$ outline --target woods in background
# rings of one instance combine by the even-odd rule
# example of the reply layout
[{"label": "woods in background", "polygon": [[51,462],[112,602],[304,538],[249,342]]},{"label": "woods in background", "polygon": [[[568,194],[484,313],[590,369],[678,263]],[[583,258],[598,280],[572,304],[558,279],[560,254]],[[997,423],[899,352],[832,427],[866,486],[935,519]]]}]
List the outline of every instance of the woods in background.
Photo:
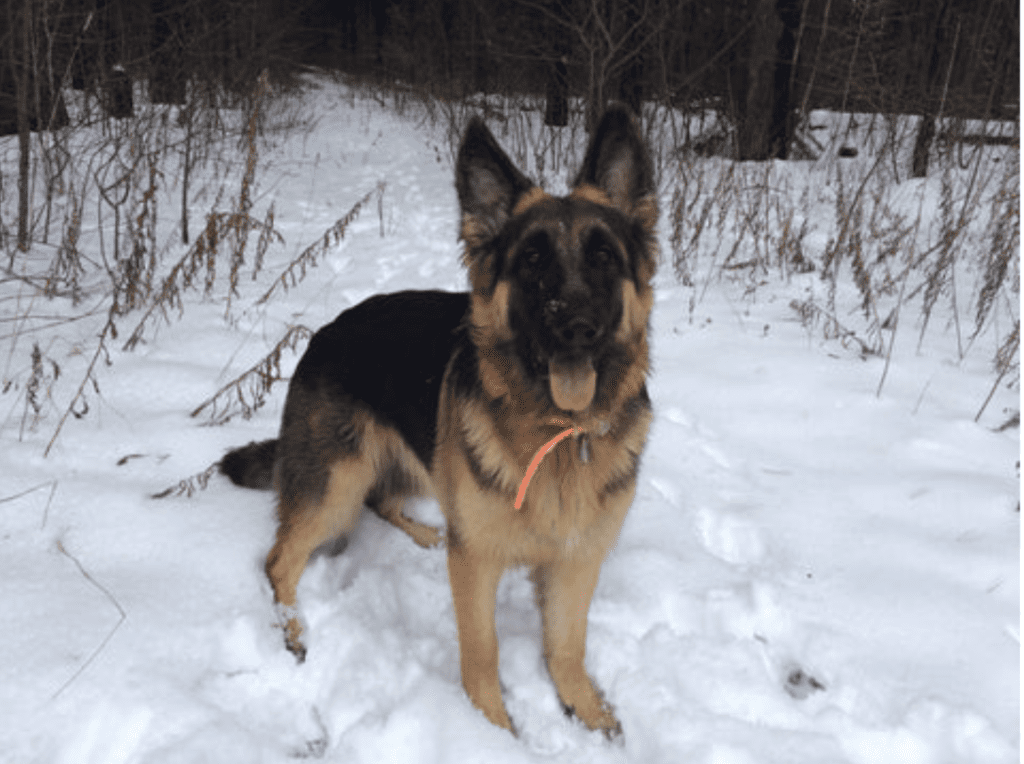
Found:
[{"label": "woods in background", "polygon": [[1014,118],[1019,80],[1019,5],[1013,0],[744,0],[718,4],[667,0],[401,0],[385,3],[361,0],[340,4],[314,0],[300,12],[305,30],[317,30],[307,53],[320,63],[457,98],[476,92],[528,91],[548,94],[548,124],[560,124],[568,95],[586,98],[590,123],[608,98],[625,101],[636,110],[643,99],[687,108],[699,104],[727,114],[737,127],[739,159],[786,158],[799,120],[811,109],[952,116],[980,118]]},{"label": "woods in background", "polygon": [[280,83],[310,65],[344,72],[386,89],[403,88],[448,101],[479,93],[545,95],[547,125],[567,125],[570,97],[583,100],[588,131],[610,99],[622,100],[638,112],[641,102],[653,101],[682,110],[713,110],[731,125],[731,156],[744,161],[805,155],[797,131],[811,110],[920,115],[912,174],[924,177],[937,118],[1017,119],[1019,82],[1019,4],[1014,0],[744,0],[718,4],[660,0],[301,0],[3,0],[0,69],[0,135],[19,133],[19,249],[28,248],[27,206],[31,131],[61,129],[70,121],[62,94],[80,90],[100,105],[102,119],[131,118],[137,93],[144,92],[149,103],[181,106],[178,122],[198,121],[205,112],[252,98],[261,71]]},{"label": "woods in background", "polygon": [[250,94],[264,67],[280,76],[309,64],[327,67],[452,98],[480,92],[548,94],[550,123],[563,121],[568,96],[584,97],[595,113],[612,97],[637,108],[643,99],[682,105],[701,103],[729,113],[739,128],[742,156],[785,158],[795,121],[811,107],[848,111],[1006,118],[1015,110],[1019,78],[1019,4],[1011,0],[745,0],[717,4],[663,0],[310,0],[298,3],[265,0],[4,0],[4,31],[0,37],[0,132],[13,133],[24,111],[31,130],[64,124],[67,118],[59,95],[64,87],[97,92],[111,117],[124,117],[132,112],[132,82],[145,83],[152,103],[184,104],[187,81],[206,89]]}]

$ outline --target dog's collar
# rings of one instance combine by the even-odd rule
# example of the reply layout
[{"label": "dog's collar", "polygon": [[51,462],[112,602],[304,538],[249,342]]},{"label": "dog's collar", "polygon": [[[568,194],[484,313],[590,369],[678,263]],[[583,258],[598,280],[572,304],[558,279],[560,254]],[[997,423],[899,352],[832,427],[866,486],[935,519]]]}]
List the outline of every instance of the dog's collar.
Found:
[{"label": "dog's collar", "polygon": [[[527,469],[518,491],[514,505],[515,510],[521,510],[525,498],[525,494],[531,480],[538,468],[545,455],[549,452],[560,442],[571,435],[575,435],[579,442],[579,458],[583,464],[589,463],[591,457],[590,448],[590,428],[585,428],[572,421],[559,417],[552,417],[544,423],[565,428],[554,437],[548,441],[536,452]],[[611,428],[606,420],[593,420],[595,424],[593,429],[598,437],[606,435]]]},{"label": "dog's collar", "polygon": [[557,416],[552,416],[544,421],[542,425],[559,427],[570,429],[577,435],[589,434],[598,437],[606,436],[611,428],[611,423],[592,414],[582,415],[578,421],[575,417]]}]

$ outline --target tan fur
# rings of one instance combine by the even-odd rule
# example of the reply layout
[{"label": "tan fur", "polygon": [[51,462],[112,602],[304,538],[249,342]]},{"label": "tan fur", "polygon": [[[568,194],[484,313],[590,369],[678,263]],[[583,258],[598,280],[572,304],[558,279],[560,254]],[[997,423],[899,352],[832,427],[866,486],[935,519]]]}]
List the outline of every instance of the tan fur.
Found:
[{"label": "tan fur", "polygon": [[605,206],[613,206],[610,198],[606,191],[596,186],[588,184],[581,184],[572,190],[569,197],[581,199]]},{"label": "tan fur", "polygon": [[[653,235],[657,224],[658,214],[657,199],[653,196],[647,196],[641,198],[632,208],[631,213],[641,224],[648,233]],[[647,282],[653,275],[653,263],[652,261],[651,271],[641,276],[642,281]]]},{"label": "tan fur", "polygon": [[460,232],[461,239],[466,243],[466,254],[464,254],[463,261],[466,266],[470,266],[470,261],[468,255],[470,251],[486,242],[490,235],[489,230],[485,224],[475,215],[465,212],[462,216],[462,223]]},{"label": "tan fur", "polygon": [[463,684],[471,700],[493,724],[512,731],[512,725],[504,706],[498,674],[498,649],[494,618],[497,587],[505,568],[500,559],[460,545],[449,545],[448,558],[449,579],[453,595],[460,648],[460,667]]},{"label": "tan fur", "polygon": [[354,459],[338,462],[331,466],[327,489],[323,498],[317,505],[297,507],[279,503],[278,512],[280,521],[276,541],[267,558],[266,573],[274,591],[276,602],[285,608],[283,625],[288,648],[300,658],[304,657],[305,649],[301,641],[302,628],[294,611],[296,603],[296,588],[311,555],[318,547],[350,531],[357,521],[365,495],[375,477],[370,459],[361,456]]},{"label": "tan fur", "polygon": [[654,295],[653,290],[648,287],[643,290],[642,294],[638,294],[633,282],[625,279],[622,283],[622,292],[623,316],[617,332],[617,338],[621,341],[627,341],[644,332],[653,306]]},{"label": "tan fur", "polygon": [[[276,541],[267,558],[266,569],[277,603],[284,608],[284,630],[288,648],[301,658],[306,652],[301,640],[302,628],[294,612],[297,586],[313,552],[323,545],[347,534],[356,524],[366,496],[387,465],[397,461],[414,482],[416,495],[433,495],[430,477],[396,431],[375,422],[369,415],[356,414],[357,426],[362,432],[363,447],[358,455],[332,463],[325,493],[318,503],[300,506],[287,505],[282,500],[278,506],[279,523]],[[386,496],[377,510],[381,517],[407,533],[421,546],[430,547],[440,543],[441,537],[437,529],[405,517],[402,513],[403,496]]]},{"label": "tan fur", "polygon": [[405,532],[420,546],[426,548],[437,546],[442,542],[442,535],[438,529],[407,517],[403,513],[404,497],[389,496],[382,500],[381,506],[377,508],[378,515]]},{"label": "tan fur", "polygon": [[478,339],[485,347],[511,338],[511,330],[508,324],[510,288],[507,281],[500,281],[490,296],[486,297],[477,291],[472,292],[470,318]]},{"label": "tan fur", "polygon": [[539,187],[533,187],[519,198],[512,210],[512,217],[520,215],[527,211],[531,207],[546,199],[551,197]]},{"label": "tan fur", "polygon": [[[588,557],[549,564],[535,570],[534,577],[542,617],[544,637],[544,653],[550,674],[564,705],[569,708],[591,729],[603,729],[610,735],[621,733],[621,727],[610,706],[595,687],[584,667],[588,609],[598,578],[604,555],[595,554]],[[621,505],[613,510],[613,514],[624,515],[634,494],[631,490],[628,495],[617,501]]]}]

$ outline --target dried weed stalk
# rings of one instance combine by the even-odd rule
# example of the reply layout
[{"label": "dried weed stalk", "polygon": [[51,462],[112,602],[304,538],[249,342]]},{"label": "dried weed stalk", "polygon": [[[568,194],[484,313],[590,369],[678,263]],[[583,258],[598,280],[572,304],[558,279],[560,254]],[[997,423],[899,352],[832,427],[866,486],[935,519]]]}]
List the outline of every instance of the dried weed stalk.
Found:
[{"label": "dried weed stalk", "polygon": [[134,214],[129,215],[128,231],[131,247],[128,257],[120,262],[120,271],[115,280],[113,300],[115,314],[121,316],[144,305],[150,296],[158,261],[156,230],[158,213],[156,195],[158,188],[157,181],[162,178],[155,157],[150,157],[148,172],[148,184],[141,197],[134,205]]},{"label": "dried weed stalk", "polygon": [[30,355],[31,369],[28,381],[25,387],[25,408],[23,413],[19,435],[19,441],[23,436],[27,425],[29,429],[34,428],[41,419],[44,408],[44,399],[50,398],[53,383],[58,379],[61,373],[61,367],[49,357],[44,357],[38,343],[34,342]]},{"label": "dried weed stalk", "polygon": [[372,190],[355,203],[347,213],[324,232],[323,236],[304,249],[284,270],[274,281],[269,289],[256,301],[256,305],[265,304],[275,293],[279,286],[286,291],[291,286],[295,286],[305,277],[307,268],[317,266],[319,258],[323,257],[344,238],[347,229],[375,193],[382,197],[386,184],[382,181]]},{"label": "dried weed stalk", "polygon": [[1005,377],[1012,372],[1016,372],[1017,377],[1014,383],[1019,384],[1020,322],[1018,318],[1013,329],[1000,346],[995,357],[995,369],[997,373],[997,377],[990,391],[975,417],[975,422],[979,421],[981,417],[999,386]]},{"label": "dried weed stalk", "polygon": [[982,256],[982,275],[975,306],[974,328],[971,338],[976,338],[984,326],[1002,290],[1007,286],[1014,292],[1019,284],[1020,220],[1020,197],[1019,188],[1011,178],[1009,183],[1004,182],[992,199],[992,210],[985,236],[989,244]]},{"label": "dried weed stalk", "polygon": [[107,320],[100,334],[95,350],[76,392],[66,408],[54,432],[43,453],[44,459],[49,453],[69,416],[81,419],[89,410],[88,401],[85,395],[86,386],[91,383],[96,395],[100,393],[98,382],[95,373],[97,364],[102,356],[107,365],[111,364],[106,344],[108,338],[116,338],[115,313],[113,303],[108,313]]},{"label": "dried weed stalk", "polygon": [[[207,215],[206,225],[184,256],[172,267],[124,346],[124,350],[133,350],[142,339],[148,322],[157,315],[170,322],[169,309],[177,309],[179,316],[183,311],[182,293],[196,286],[200,276],[204,277],[204,294],[212,294],[216,281],[216,264],[221,242],[229,237],[238,237],[243,226],[247,231],[260,230],[260,236],[257,248],[257,268],[262,265],[263,255],[271,241],[283,242],[283,237],[273,228],[274,216],[272,207],[262,222],[236,211],[230,213],[212,212]],[[237,270],[245,260],[236,249],[232,254],[231,292],[237,286]]]},{"label": "dried weed stalk", "polygon": [[213,476],[218,471],[219,461],[210,465],[203,471],[183,479],[177,483],[151,495],[152,499],[160,499],[172,496],[177,497],[183,496],[190,498],[196,493],[205,489]]},{"label": "dried weed stalk", "polygon": [[81,233],[83,195],[76,195],[73,186],[68,194],[70,200],[66,223],[62,235],[62,240],[58,248],[45,282],[44,293],[47,297],[55,297],[60,293],[59,285],[64,284],[69,291],[73,304],[77,305],[81,298],[80,279],[85,273],[78,244]]},{"label": "dried weed stalk", "polygon": [[267,355],[252,367],[220,388],[215,394],[202,403],[191,412],[190,417],[197,417],[206,409],[208,418],[207,424],[216,425],[224,424],[236,414],[240,414],[246,419],[250,418],[254,412],[264,405],[273,384],[284,379],[280,371],[281,353],[286,349],[295,351],[298,343],[312,336],[313,331],[303,325],[291,326],[284,336]]},{"label": "dried weed stalk", "polygon": [[834,314],[812,300],[791,300],[790,306],[798,315],[804,327],[810,329],[820,327],[825,340],[838,340],[845,349],[854,344],[862,358],[880,353],[881,348],[870,344],[857,335],[855,331],[843,325]]}]

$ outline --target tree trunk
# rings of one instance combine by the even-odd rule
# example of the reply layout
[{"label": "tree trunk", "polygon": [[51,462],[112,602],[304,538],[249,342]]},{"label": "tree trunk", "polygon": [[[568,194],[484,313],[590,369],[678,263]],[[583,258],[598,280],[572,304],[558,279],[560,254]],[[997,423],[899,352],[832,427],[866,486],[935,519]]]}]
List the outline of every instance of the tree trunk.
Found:
[{"label": "tree trunk", "polygon": [[644,55],[642,49],[642,34],[639,28],[641,17],[635,1],[626,3],[624,9],[626,25],[634,30],[625,41],[625,54],[632,57],[619,77],[618,99],[625,104],[637,115],[641,115],[641,111],[644,92],[643,86],[644,72]]},{"label": "tree trunk", "polygon": [[585,125],[587,134],[592,137],[596,130],[598,122],[604,111],[605,102],[602,78],[604,74],[598,74],[591,65],[589,89],[585,110]]},{"label": "tree trunk", "polygon": [[549,9],[557,21],[550,21],[542,31],[547,37],[547,41],[538,41],[538,47],[553,60],[547,66],[545,125],[550,126],[563,127],[568,124],[568,61],[571,54],[571,50],[563,24],[566,18],[564,5],[561,0],[554,0]]},{"label": "tree trunk", "polygon": [[912,177],[919,178],[926,177],[928,168],[930,148],[936,131],[935,118],[931,115],[923,115],[921,119],[916,136],[912,162]]},{"label": "tree trunk", "polygon": [[[950,2],[943,2],[930,27],[922,37],[921,43],[928,52],[926,67],[921,76],[922,107],[922,115],[915,141],[912,162],[912,177],[921,178],[926,177],[928,168],[930,148],[936,132],[936,120],[941,110],[940,101],[937,95],[944,71],[945,26],[949,17]],[[954,48],[949,54],[951,65],[955,52],[955,41]]]},{"label": "tree trunk", "polygon": [[643,54],[638,52],[624,72],[620,81],[619,99],[631,108],[634,114],[641,115],[642,104],[644,95],[643,81],[644,69]]},{"label": "tree trunk", "polygon": [[780,159],[787,159],[790,145],[793,141],[799,108],[794,108],[795,93],[793,92],[794,74],[797,67],[798,45],[797,39],[801,22],[801,0],[778,0],[777,9],[782,26],[777,44],[777,52],[774,79],[774,94],[769,142],[769,156]]},{"label": "tree trunk", "polygon": [[184,63],[184,53],[182,45],[182,22],[180,10],[171,7],[171,3],[166,0],[152,0],[151,6],[153,25],[151,44],[151,61],[149,69],[149,96],[152,103],[181,105],[185,105],[187,76]]},{"label": "tree trunk", "polygon": [[106,74],[104,85],[104,106],[109,116],[116,119],[123,119],[133,117],[133,104],[132,81],[128,74],[121,68],[115,68]]},{"label": "tree trunk", "polygon": [[480,9],[473,4],[469,4],[464,14],[472,20],[469,25],[470,33],[470,41],[469,48],[471,60],[472,85],[474,93],[487,93],[489,88],[488,73],[488,54],[485,42],[486,38],[481,28]]},{"label": "tree trunk", "polygon": [[568,123],[568,94],[566,58],[562,56],[551,65],[548,77],[546,95],[545,126],[565,127]]},{"label": "tree trunk", "polygon": [[19,156],[17,248],[23,252],[29,250],[29,204],[30,140],[29,105],[31,46],[32,0],[25,0],[21,22],[21,60],[15,70],[17,78],[17,112]]},{"label": "tree trunk", "polygon": [[776,13],[774,0],[753,0],[753,32],[747,62],[746,89],[737,93],[737,97],[744,100],[745,104],[738,104],[737,148],[739,160],[767,160],[771,155],[771,140],[775,94],[775,69],[777,48],[783,25]]}]

